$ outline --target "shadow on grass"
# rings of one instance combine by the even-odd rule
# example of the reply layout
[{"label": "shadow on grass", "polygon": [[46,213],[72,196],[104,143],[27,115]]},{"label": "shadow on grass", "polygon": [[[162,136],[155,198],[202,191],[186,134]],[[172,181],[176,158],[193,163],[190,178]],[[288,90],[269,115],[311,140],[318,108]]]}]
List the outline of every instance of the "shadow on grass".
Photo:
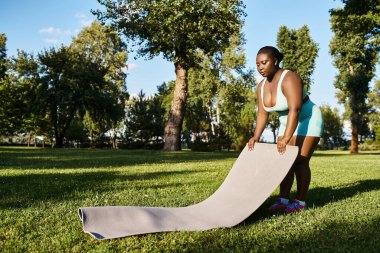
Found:
[{"label": "shadow on grass", "polygon": [[175,152],[166,152],[151,150],[113,150],[91,149],[39,149],[17,148],[8,148],[0,147],[0,169],[25,169],[74,168],[90,168],[115,167],[144,164],[177,163],[193,161],[209,161],[233,158],[238,157],[238,152],[193,152],[189,151]]},{"label": "shadow on grass", "polygon": [[303,232],[299,231],[295,237],[295,232],[291,232],[292,228],[289,228],[289,236],[281,236],[281,232],[273,231],[269,234],[257,233],[250,234],[240,233],[229,233],[229,237],[221,240],[219,230],[203,233],[199,236],[183,249],[183,251],[190,252],[374,252],[379,252],[380,233],[378,231],[380,224],[380,219],[376,218],[372,220],[355,225],[344,222],[339,222],[329,221],[323,222],[323,228],[306,230]]},{"label": "shadow on grass", "polygon": [[349,153],[349,151],[344,151],[337,153],[330,153],[329,151],[323,152],[325,151],[321,151],[313,153],[313,157],[340,157],[345,156],[349,157],[354,156],[352,157],[363,156],[367,156],[380,155],[380,151],[368,151],[360,153],[354,154]]},{"label": "shadow on grass", "polygon": [[[307,200],[309,207],[321,207],[327,204],[349,198],[361,193],[380,189],[380,179],[373,179],[371,180],[362,180],[355,183],[344,186],[342,188],[334,189],[331,187],[320,187],[314,188],[309,190],[308,196],[308,200]],[[263,219],[271,217],[275,214],[267,209],[275,200],[276,196],[272,196],[266,200],[254,213],[238,226],[242,226],[251,224]],[[276,213],[275,215],[284,215],[284,213]],[[294,192],[292,195],[294,196]]]},{"label": "shadow on grass", "polygon": [[[260,220],[272,217],[274,214],[267,209],[273,202],[276,197],[272,196],[254,213],[239,225],[230,229],[235,231],[234,233],[228,233],[229,237],[222,240],[220,238],[220,232],[216,230],[204,232],[183,250],[190,252],[294,252],[379,252],[380,235],[379,231],[380,223],[379,217],[359,223],[352,223],[332,221],[322,221],[322,227],[315,229],[310,229],[304,228],[306,232],[300,233],[296,236],[291,230],[300,228],[295,227],[284,228],[283,230],[289,230],[289,236],[284,236],[279,232],[274,231],[269,234],[262,234],[261,230],[256,233],[238,233],[235,229],[244,229]],[[329,203],[346,199],[361,193],[380,189],[380,180],[363,180],[356,183],[338,189],[326,188],[322,187],[309,190],[309,203],[314,207],[321,207]],[[275,215],[285,215],[282,212]]]},{"label": "shadow on grass", "polygon": [[132,190],[148,188],[158,189],[170,187],[180,187],[181,183],[164,184],[158,185],[146,183],[140,183],[136,185],[132,185],[133,181],[143,181],[161,178],[165,178],[182,177],[186,174],[198,173],[202,170],[188,170],[184,171],[173,171],[149,172],[127,175],[121,175],[117,172],[99,172],[60,174],[61,173],[37,174],[32,174],[12,176],[4,176],[0,177],[0,209],[17,208],[26,208],[44,201],[49,201],[60,202],[69,200],[82,199],[81,193],[92,193],[89,195],[102,194],[106,192],[114,192],[116,187],[120,187],[120,189],[130,189]]}]

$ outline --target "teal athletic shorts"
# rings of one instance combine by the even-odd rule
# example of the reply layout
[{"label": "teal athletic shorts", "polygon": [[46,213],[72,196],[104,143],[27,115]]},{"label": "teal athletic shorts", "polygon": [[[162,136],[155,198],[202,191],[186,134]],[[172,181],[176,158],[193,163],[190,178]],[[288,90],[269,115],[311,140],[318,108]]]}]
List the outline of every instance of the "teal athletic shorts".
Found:
[{"label": "teal athletic shorts", "polygon": [[[321,137],[323,130],[324,124],[322,114],[320,108],[316,105],[309,99],[308,101],[303,104],[299,115],[298,124],[296,129],[293,135],[296,136],[310,136]],[[278,111],[279,116],[280,126],[278,136],[283,136],[284,134],[287,122],[288,111]]]}]

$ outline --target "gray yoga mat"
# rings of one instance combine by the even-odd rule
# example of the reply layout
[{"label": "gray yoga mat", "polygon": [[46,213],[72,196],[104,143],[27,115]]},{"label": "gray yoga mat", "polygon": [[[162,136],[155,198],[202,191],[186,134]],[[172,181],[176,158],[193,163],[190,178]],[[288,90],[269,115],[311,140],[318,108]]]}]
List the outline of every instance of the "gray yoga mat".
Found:
[{"label": "gray yoga mat", "polygon": [[189,206],[176,208],[154,207],[122,206],[86,207],[79,208],[79,215],[83,224],[83,230],[98,239],[109,239],[141,234],[172,231],[199,231],[223,227],[231,227],[237,225],[253,213],[270,195],[280,183],[291,167],[298,153],[298,147],[288,146],[285,154],[279,155],[276,144],[267,144],[257,143],[253,151],[248,151],[247,147],[242,151],[223,183],[209,198],[197,204]]}]

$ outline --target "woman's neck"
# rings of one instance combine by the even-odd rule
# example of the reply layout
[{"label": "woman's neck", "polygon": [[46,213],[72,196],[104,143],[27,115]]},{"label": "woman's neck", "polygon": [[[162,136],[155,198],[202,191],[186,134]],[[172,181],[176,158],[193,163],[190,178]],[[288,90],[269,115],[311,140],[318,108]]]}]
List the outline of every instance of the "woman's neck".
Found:
[{"label": "woman's neck", "polygon": [[269,82],[273,82],[272,81],[275,77],[277,73],[278,73],[281,68],[277,67],[275,67],[275,68],[271,74],[267,77],[267,79]]}]

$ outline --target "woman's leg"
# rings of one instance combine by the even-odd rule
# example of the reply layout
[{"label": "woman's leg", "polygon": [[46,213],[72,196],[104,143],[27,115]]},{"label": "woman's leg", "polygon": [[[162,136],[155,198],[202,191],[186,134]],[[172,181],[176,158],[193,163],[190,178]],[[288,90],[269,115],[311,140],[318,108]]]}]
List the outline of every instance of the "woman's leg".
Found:
[{"label": "woman's leg", "polygon": [[[291,168],[283,180],[280,184],[280,197],[285,199],[289,199],[290,196],[290,192],[294,181],[294,174],[295,174],[293,166]],[[279,135],[278,140],[280,140],[284,137]],[[291,140],[289,143],[289,144],[294,146],[296,144],[291,144],[292,140],[291,138]]]},{"label": "woman's leg", "polygon": [[[293,183],[294,179],[294,175],[296,175],[297,185],[297,194],[296,199],[304,201],[305,199],[309,188],[311,177],[311,173],[310,169],[309,164],[310,159],[319,141],[320,137],[302,136],[293,136],[289,142],[289,145],[295,146],[299,146],[299,153],[292,167],[280,185],[280,197],[282,198],[289,199],[291,190]],[[278,139],[281,140],[283,136],[279,136]]]},{"label": "woman's leg", "polygon": [[297,192],[296,199],[303,201],[306,199],[307,191],[308,193],[311,177],[311,172],[309,164],[310,159],[319,141],[320,137],[304,136],[294,136],[289,143],[291,145],[295,145],[299,147],[299,153],[292,167],[293,170],[296,176],[297,184]]},{"label": "woman's leg", "polygon": [[289,199],[290,195],[290,193],[293,183],[294,179],[294,175],[295,173],[293,167],[292,167],[287,174],[283,180],[280,184],[280,197],[285,199]]}]

